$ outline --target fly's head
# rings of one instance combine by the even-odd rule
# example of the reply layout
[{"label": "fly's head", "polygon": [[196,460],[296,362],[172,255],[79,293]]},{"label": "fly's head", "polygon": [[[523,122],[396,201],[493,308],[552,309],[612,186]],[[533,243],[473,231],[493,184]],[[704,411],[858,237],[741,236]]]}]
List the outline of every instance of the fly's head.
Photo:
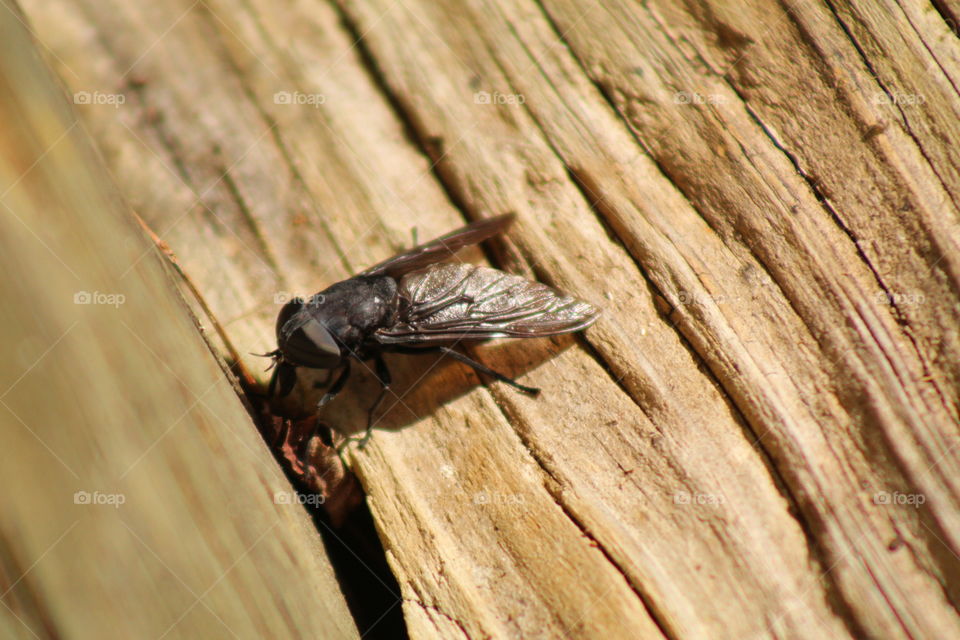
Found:
[{"label": "fly's head", "polygon": [[303,367],[319,369],[333,369],[340,365],[343,359],[340,347],[332,334],[322,321],[323,315],[322,311],[323,297],[318,295],[306,301],[298,298],[286,303],[279,313],[276,326],[276,333],[278,348],[269,354],[274,360],[276,367],[271,383],[269,392],[271,396],[279,380],[280,393],[281,397],[290,393],[296,381],[296,367]]}]

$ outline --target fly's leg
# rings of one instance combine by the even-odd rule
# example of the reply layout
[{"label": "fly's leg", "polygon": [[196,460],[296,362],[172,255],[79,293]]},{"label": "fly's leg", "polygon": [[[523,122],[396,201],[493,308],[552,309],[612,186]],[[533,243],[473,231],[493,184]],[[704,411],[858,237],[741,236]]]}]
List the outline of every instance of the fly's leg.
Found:
[{"label": "fly's leg", "polygon": [[272,399],[276,390],[279,374],[279,367],[275,367],[273,371],[270,378],[268,385],[267,394],[267,399],[268,401]]},{"label": "fly's leg", "polygon": [[485,374],[510,385],[519,390],[532,395],[536,395],[540,393],[540,389],[523,385],[505,375],[494,370],[481,363],[474,360],[468,356],[457,351],[452,348],[444,346],[438,346],[440,352],[453,358],[471,367],[475,370]]},{"label": "fly's leg", "polygon": [[272,400],[279,385],[279,397],[283,398],[288,395],[293,389],[297,381],[296,367],[286,362],[281,361],[275,365],[269,382],[266,397],[268,401]]},{"label": "fly's leg", "polygon": [[392,381],[391,375],[382,356],[379,354],[374,358],[376,373],[381,385],[381,389],[379,394],[369,410],[367,427],[365,433],[359,440],[358,447],[362,450],[369,441],[372,436],[373,418],[376,411],[379,407],[385,397],[387,392],[390,388]]},{"label": "fly's leg", "polygon": [[381,389],[379,394],[374,402],[369,409],[367,427],[363,435],[359,437],[352,436],[347,438],[338,448],[338,454],[353,440],[357,440],[359,449],[363,449],[372,437],[373,419],[375,413],[382,402],[387,392],[390,388],[392,381],[391,375],[381,354],[374,356],[375,369],[376,375],[381,385]]},{"label": "fly's leg", "polygon": [[447,346],[436,346],[434,347],[421,348],[411,347],[393,347],[396,352],[414,354],[437,351],[469,366],[475,370],[485,374],[510,385],[519,390],[534,396],[540,393],[540,389],[523,385],[505,375],[500,373]]},{"label": "fly's leg", "polygon": [[310,430],[308,434],[300,440],[295,450],[295,454],[303,469],[306,469],[308,465],[308,452],[309,444],[313,437],[316,435],[320,425],[319,418]]},{"label": "fly's leg", "polygon": [[350,361],[346,359],[343,371],[330,388],[321,398],[317,406],[318,410],[324,406],[336,397],[345,385],[350,373]]}]

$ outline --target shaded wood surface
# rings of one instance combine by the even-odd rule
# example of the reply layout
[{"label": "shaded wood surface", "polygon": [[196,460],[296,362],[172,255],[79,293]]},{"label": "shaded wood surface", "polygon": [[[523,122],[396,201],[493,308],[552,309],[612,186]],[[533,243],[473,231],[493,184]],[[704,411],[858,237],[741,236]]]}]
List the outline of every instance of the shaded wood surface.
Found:
[{"label": "shaded wood surface", "polygon": [[[544,390],[533,400],[452,364],[392,357],[396,396],[369,449],[351,454],[399,585],[412,637],[955,637],[959,635],[958,343],[958,43],[949,3],[827,2],[421,2],[295,3],[279,11],[264,0],[146,3],[29,1],[25,11],[69,91],[124,96],[123,105],[77,105],[127,200],[174,249],[243,353],[270,350],[275,312],[292,295],[312,293],[409,245],[411,226],[425,239],[481,216],[516,210],[519,223],[487,256],[495,265],[543,280],[595,303],[606,315],[582,337],[474,348],[483,361]],[[367,371],[324,414],[324,420],[352,430],[362,425],[375,383]]]},{"label": "shaded wood surface", "polygon": [[48,71],[15,7],[0,6],[0,209],[1,319],[5,348],[0,364],[0,409],[4,442],[0,463],[0,633],[3,638],[126,638],[359,637],[314,525],[295,501],[291,488],[256,431],[230,381],[203,340],[153,246],[136,225],[58,82]]}]

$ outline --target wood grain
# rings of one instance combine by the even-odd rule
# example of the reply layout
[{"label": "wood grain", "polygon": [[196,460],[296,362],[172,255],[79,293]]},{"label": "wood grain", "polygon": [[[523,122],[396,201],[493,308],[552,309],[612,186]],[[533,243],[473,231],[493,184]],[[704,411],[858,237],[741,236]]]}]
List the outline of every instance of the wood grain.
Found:
[{"label": "wood grain", "polygon": [[18,8],[5,3],[0,10],[0,259],[2,266],[0,323],[7,348],[0,362],[0,400],[4,438],[0,467],[0,621],[3,638],[121,638],[358,637],[356,627],[315,530],[257,432],[227,376],[201,336],[154,247],[136,225],[76,114],[38,53]]},{"label": "wood grain", "polygon": [[[127,200],[174,249],[243,353],[270,350],[275,312],[290,295],[312,293],[409,245],[411,226],[425,239],[479,217],[516,210],[519,221],[506,239],[466,256],[542,280],[604,308],[604,317],[581,338],[485,345],[471,351],[485,362],[544,390],[533,400],[450,363],[392,357],[396,397],[369,449],[350,454],[397,580],[411,637],[950,637],[958,635],[958,432],[960,364],[958,333],[958,42],[945,3],[583,2],[541,1],[294,3],[280,12],[264,1],[143,4],[30,0],[25,9],[69,91],[118,93],[125,104],[77,106]],[[368,370],[323,415],[347,431],[362,426],[375,382]]]}]

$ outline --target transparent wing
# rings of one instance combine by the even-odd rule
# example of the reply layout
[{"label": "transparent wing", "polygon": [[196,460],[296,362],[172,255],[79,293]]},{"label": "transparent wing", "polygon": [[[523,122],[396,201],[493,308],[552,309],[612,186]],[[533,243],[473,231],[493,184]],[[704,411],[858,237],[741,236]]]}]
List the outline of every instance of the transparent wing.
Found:
[{"label": "transparent wing", "polygon": [[397,278],[407,273],[447,259],[464,247],[478,243],[503,231],[515,220],[515,214],[510,213],[480,220],[390,258],[364,271],[360,275],[368,276],[377,275],[387,275]]},{"label": "transparent wing", "polygon": [[576,331],[587,327],[597,319],[599,311],[590,304],[559,292],[545,285],[494,269],[470,264],[437,264],[422,270],[408,274],[400,280],[398,292],[402,300],[399,321],[393,326],[376,331],[376,339],[383,344],[414,344],[442,342],[460,339],[480,339],[500,337],[540,337]]}]

